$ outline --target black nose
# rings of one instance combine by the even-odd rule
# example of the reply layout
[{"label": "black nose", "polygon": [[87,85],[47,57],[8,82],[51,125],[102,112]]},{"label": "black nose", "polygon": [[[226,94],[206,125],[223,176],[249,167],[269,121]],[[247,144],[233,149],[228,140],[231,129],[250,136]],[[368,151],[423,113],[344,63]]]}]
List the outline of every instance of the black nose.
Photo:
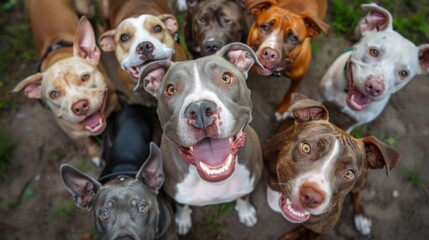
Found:
[{"label": "black nose", "polygon": [[208,52],[213,53],[217,52],[222,46],[221,42],[217,41],[209,41],[204,44],[204,47]]},{"label": "black nose", "polygon": [[187,107],[185,111],[185,116],[195,128],[205,129],[213,123],[215,119],[213,114],[216,114],[217,108],[217,107],[213,102],[202,100],[204,101],[200,101],[194,102]]},{"label": "black nose", "polygon": [[150,42],[146,41],[141,43],[137,46],[137,53],[140,54],[147,54],[152,52],[154,48],[153,44]]}]

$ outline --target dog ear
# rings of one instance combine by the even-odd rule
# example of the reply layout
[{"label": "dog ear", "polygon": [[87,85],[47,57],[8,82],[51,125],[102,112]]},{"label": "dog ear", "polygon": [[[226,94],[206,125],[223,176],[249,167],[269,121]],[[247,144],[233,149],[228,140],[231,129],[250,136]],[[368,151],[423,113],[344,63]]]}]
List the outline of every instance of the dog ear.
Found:
[{"label": "dog ear", "polygon": [[187,6],[188,12],[193,12],[191,11],[195,10],[196,7],[201,0],[186,0],[186,4]]},{"label": "dog ear", "polygon": [[322,103],[309,98],[304,95],[295,92],[292,96],[292,104],[288,110],[292,113],[294,117],[297,122],[304,122],[314,120],[329,120],[329,115],[327,110]]},{"label": "dog ear", "polygon": [[100,50],[97,45],[95,36],[94,31],[88,19],[84,15],[79,22],[78,28],[76,32],[73,47],[73,52],[74,56],[78,56],[85,59],[89,61],[93,64],[98,64],[100,56]]},{"label": "dog ear", "polygon": [[15,87],[11,92],[14,93],[24,90],[24,94],[29,98],[34,99],[40,99],[42,96],[42,91],[41,86],[43,78],[43,73],[37,73],[31,76],[30,76],[18,83]]},{"label": "dog ear", "polygon": [[423,44],[418,47],[419,51],[419,55],[420,69],[420,74],[429,74],[429,44]]},{"label": "dog ear", "polygon": [[248,46],[242,43],[237,42],[235,43],[231,43],[226,45],[219,50],[219,51],[215,54],[224,58],[234,65],[244,73],[247,79],[247,74],[253,64],[255,64],[262,68],[264,68],[262,64],[259,61],[254,51]]},{"label": "dog ear", "polygon": [[319,35],[320,31],[322,31],[326,36],[328,33],[329,27],[330,26],[320,19],[316,17],[313,17],[310,13],[306,12],[303,12],[299,14],[303,19],[308,33],[308,37],[314,37]]},{"label": "dog ear", "polygon": [[400,154],[395,150],[389,146],[379,140],[373,136],[369,136],[362,139],[365,146],[366,157],[367,159],[367,167],[371,169],[380,169],[384,167],[386,168],[386,173],[389,177],[389,171],[397,165],[401,158]]},{"label": "dog ear", "polygon": [[369,31],[382,31],[386,29],[392,29],[392,17],[390,13],[390,12],[374,3],[369,3],[371,4],[362,4],[361,7],[364,11],[369,11],[369,13],[365,17],[361,19],[359,24],[361,32],[363,33]]},{"label": "dog ear", "polygon": [[176,33],[178,30],[178,24],[177,20],[173,15],[169,14],[160,14],[162,15],[158,15],[158,18],[162,20],[160,21],[163,21],[170,33]]},{"label": "dog ear", "polygon": [[245,8],[248,9],[251,14],[255,17],[259,16],[261,13],[268,9],[273,5],[276,5],[278,1],[274,0],[266,0],[262,1],[254,0],[248,0],[246,1],[245,2]]},{"label": "dog ear", "polygon": [[148,64],[141,73],[141,74],[135,87],[133,91],[136,91],[139,87],[141,82],[143,82],[144,89],[151,94],[156,97],[156,92],[159,87],[164,76],[170,67],[172,63],[171,61],[165,60],[160,60],[162,61],[158,61]]},{"label": "dog ear", "polygon": [[60,168],[60,174],[64,184],[67,190],[72,194],[75,205],[81,208],[85,208],[89,210],[92,208],[93,200],[101,186],[101,183],[100,183],[91,177],[83,173],[71,166],[66,164],[62,164]]},{"label": "dog ear", "polygon": [[114,36],[116,31],[117,30],[113,29],[103,33],[99,38],[98,42],[101,48],[104,52],[111,52],[115,51],[114,44]]},{"label": "dog ear", "polygon": [[153,141],[150,144],[150,154],[141,168],[137,174],[136,179],[141,181],[148,186],[155,192],[157,193],[160,188],[161,188],[165,178],[164,177],[162,158],[161,152],[157,145]]}]

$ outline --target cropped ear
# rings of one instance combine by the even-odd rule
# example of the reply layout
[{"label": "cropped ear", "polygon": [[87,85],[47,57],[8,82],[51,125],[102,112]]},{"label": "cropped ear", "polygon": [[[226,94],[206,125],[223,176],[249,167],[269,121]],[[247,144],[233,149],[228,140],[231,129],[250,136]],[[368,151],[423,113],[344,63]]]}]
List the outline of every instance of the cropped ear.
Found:
[{"label": "cropped ear", "polygon": [[94,198],[101,187],[101,183],[100,183],[91,177],[86,175],[78,170],[71,166],[66,164],[62,164],[60,168],[60,174],[63,181],[68,191],[72,194],[75,205],[81,208],[85,208],[91,210]]},{"label": "cropped ear", "polygon": [[247,73],[254,63],[255,64],[262,68],[264,68],[262,64],[259,61],[254,51],[248,46],[242,43],[237,42],[235,43],[231,43],[226,45],[219,50],[219,51],[215,54],[224,58],[234,65],[244,73],[247,79]]},{"label": "cropped ear", "polygon": [[248,0],[246,1],[245,2],[245,8],[249,10],[250,13],[255,17],[259,16],[260,14],[268,9],[273,5],[276,5],[278,1],[274,0],[262,0],[264,1],[256,0]]},{"label": "cropped ear", "polygon": [[43,78],[43,73],[37,73],[35,74],[30,76],[18,83],[15,87],[11,92],[14,93],[24,90],[24,94],[29,98],[34,99],[39,99],[42,97],[42,93],[41,86]]},{"label": "cropped ear", "polygon": [[134,90],[135,92],[139,87],[141,82],[142,82],[145,90],[151,94],[156,97],[156,92],[158,89],[164,76],[170,67],[172,63],[171,61],[165,60],[160,60],[162,61],[158,61],[148,64],[141,73],[141,74],[135,87]]},{"label": "cropped ear", "polygon": [[390,13],[390,12],[374,3],[369,3],[371,4],[362,4],[361,7],[364,11],[369,11],[369,13],[365,17],[360,20],[360,29],[362,33],[369,31],[382,31],[386,29],[392,29],[392,17]]},{"label": "cropped ear", "polygon": [[157,193],[162,186],[164,180],[163,163],[161,151],[155,143],[151,142],[150,145],[150,154],[141,168],[137,174],[136,179],[141,181],[148,186],[155,192]]},{"label": "cropped ear", "polygon": [[313,120],[329,120],[329,115],[327,110],[322,103],[309,98],[304,95],[297,93],[292,93],[292,104],[289,109],[290,112],[292,112],[296,122],[305,122]]},{"label": "cropped ear", "polygon": [[429,44],[423,44],[418,47],[419,51],[420,73],[421,74],[429,74]]},{"label": "cropped ear", "polygon": [[380,169],[384,167],[386,168],[386,173],[389,177],[389,171],[395,167],[401,158],[400,154],[395,150],[389,146],[379,140],[373,136],[369,136],[362,139],[365,146],[365,150],[367,159],[367,167],[371,169]]},{"label": "cropped ear", "polygon": [[170,33],[176,33],[178,30],[178,24],[177,20],[173,15],[169,14],[162,14],[157,17],[160,18],[162,22],[163,21]]},{"label": "cropped ear", "polygon": [[100,50],[97,45],[95,36],[94,31],[91,24],[84,15],[80,20],[75,36],[73,47],[73,52],[74,56],[78,56],[87,60],[93,64],[98,64],[100,56]]},{"label": "cropped ear", "polygon": [[116,31],[117,30],[113,29],[103,33],[99,38],[98,42],[101,48],[104,52],[111,52],[115,51],[114,42],[114,36]]},{"label": "cropped ear", "polygon": [[325,22],[318,18],[313,16],[309,13],[305,11],[305,12],[300,13],[300,15],[303,19],[306,27],[307,28],[308,36],[310,37],[314,37],[319,35],[320,31],[321,31],[326,35],[328,34],[329,26],[329,25],[325,23]]}]

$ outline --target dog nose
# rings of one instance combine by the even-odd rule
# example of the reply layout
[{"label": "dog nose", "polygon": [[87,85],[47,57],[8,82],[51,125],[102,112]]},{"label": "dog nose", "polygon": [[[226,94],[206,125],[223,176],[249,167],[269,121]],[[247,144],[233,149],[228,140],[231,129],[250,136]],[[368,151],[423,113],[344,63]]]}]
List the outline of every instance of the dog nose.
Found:
[{"label": "dog nose", "polygon": [[325,200],[325,196],[322,190],[314,183],[304,183],[300,189],[299,193],[300,199],[301,204],[305,207],[310,208],[316,208],[321,205],[324,201]]},{"label": "dog nose", "polygon": [[384,85],[380,79],[376,78],[369,78],[365,83],[365,88],[367,92],[370,96],[376,97],[380,95],[384,92],[385,89]]},{"label": "dog nose", "polygon": [[271,62],[276,61],[278,60],[279,56],[276,50],[269,48],[264,48],[262,51],[262,58],[267,61]]},{"label": "dog nose", "polygon": [[208,41],[204,44],[204,48],[210,53],[214,53],[218,51],[222,46],[221,42],[217,41]]},{"label": "dog nose", "polygon": [[141,55],[144,54],[145,54],[153,52],[154,47],[152,43],[147,41],[140,43],[137,47],[137,53]]},{"label": "dog nose", "polygon": [[79,100],[72,105],[72,109],[73,113],[79,116],[84,115],[88,112],[89,108],[89,101],[85,99],[80,99],[82,100]]},{"label": "dog nose", "polygon": [[187,107],[185,111],[185,116],[190,122],[190,124],[196,128],[203,129],[205,129],[213,123],[215,119],[215,115],[217,111],[217,107],[213,102],[207,101],[203,100],[205,101],[200,101],[194,102]]}]

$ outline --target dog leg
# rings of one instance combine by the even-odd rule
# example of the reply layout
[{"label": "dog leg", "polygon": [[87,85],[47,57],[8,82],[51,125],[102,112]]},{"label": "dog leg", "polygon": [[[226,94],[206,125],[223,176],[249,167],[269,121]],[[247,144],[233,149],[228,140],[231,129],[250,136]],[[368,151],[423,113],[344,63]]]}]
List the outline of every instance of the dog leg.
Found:
[{"label": "dog leg", "polygon": [[286,119],[288,116],[288,110],[290,106],[292,93],[296,92],[302,80],[302,78],[300,79],[291,79],[291,85],[284,97],[282,102],[275,113],[276,120],[279,121]]},{"label": "dog leg", "polygon": [[177,230],[180,235],[184,235],[188,233],[192,225],[191,215],[192,211],[192,209],[188,206],[190,205],[184,205],[176,203],[176,208],[175,219],[177,226]]},{"label": "dog leg", "polygon": [[278,239],[281,240],[298,240],[302,239],[309,240],[317,240],[321,238],[321,234],[314,232],[310,230],[303,226],[300,226],[294,230],[283,235]]},{"label": "dog leg", "polygon": [[236,200],[236,204],[235,209],[238,213],[239,219],[239,221],[249,227],[255,225],[257,222],[256,209],[252,205],[249,200],[249,194],[245,196],[240,198]]},{"label": "dog leg", "polygon": [[356,191],[358,192],[352,192],[352,195],[354,207],[354,223],[357,230],[363,235],[369,235],[371,231],[372,221],[369,217],[367,217],[362,206],[361,202],[360,191]]},{"label": "dog leg", "polygon": [[94,140],[89,137],[87,137],[84,142],[84,146],[86,147],[88,153],[91,158],[91,160],[97,167],[101,167],[100,152],[100,150],[97,144]]}]

